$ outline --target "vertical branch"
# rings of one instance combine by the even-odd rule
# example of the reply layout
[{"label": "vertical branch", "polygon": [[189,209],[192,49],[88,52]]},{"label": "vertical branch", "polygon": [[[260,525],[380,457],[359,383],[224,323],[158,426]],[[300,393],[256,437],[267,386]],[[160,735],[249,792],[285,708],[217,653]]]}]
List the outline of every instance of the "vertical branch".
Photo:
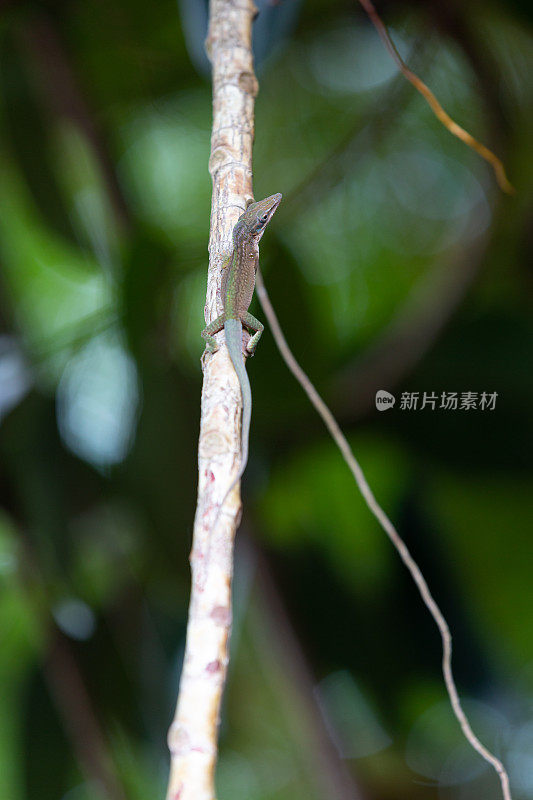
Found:
[{"label": "vertical branch", "polygon": [[[50,612],[52,601],[46,582],[39,567],[37,555],[23,530],[19,525],[18,534],[20,542],[17,579],[26,601],[40,628],[44,633],[47,645],[43,666],[44,677],[78,765],[87,782],[95,784],[100,795],[108,800],[126,800],[126,796],[116,768],[106,732],[102,726],[82,672],[67,639],[59,630],[53,621]],[[12,515],[19,522],[17,510]]]},{"label": "vertical branch", "polygon": [[301,742],[305,751],[305,770],[316,791],[316,796],[336,800],[362,800],[366,796],[356,782],[349,765],[334,741],[316,697],[315,690],[316,684],[288,615],[272,574],[268,561],[251,540],[245,540],[244,545],[237,545],[248,550],[248,557],[254,564],[254,590],[257,594],[257,601],[252,607],[261,622],[258,626],[252,621],[251,631],[255,647],[262,663],[269,672],[268,661],[273,661],[285,677],[291,696],[291,702],[286,714],[291,730],[290,735],[294,741]]},{"label": "vertical branch", "polygon": [[100,167],[101,172],[117,224],[126,232],[131,226],[131,215],[123,194],[116,170],[103,133],[77,77],[75,67],[63,42],[59,31],[52,18],[45,13],[33,12],[26,20],[20,31],[20,40],[29,58],[29,63],[33,73],[33,79],[40,92],[40,101],[53,118],[70,120],[86,138]]},{"label": "vertical branch", "polygon": [[[199,484],[191,557],[192,582],[185,654],[176,713],[168,735],[171,763],[167,800],[211,800],[215,797],[214,776],[217,754],[217,732],[222,694],[226,677],[231,619],[231,592],[234,535],[239,520],[240,502],[238,486],[231,492],[223,513],[217,517],[217,511],[240,464],[239,426],[241,407],[240,387],[224,346],[215,355],[205,360],[199,447]],[[213,320],[221,311],[217,294],[220,283],[220,270],[224,255],[231,250],[232,230],[248,199],[252,198],[252,153],[254,122],[253,116],[257,82],[254,74],[251,44],[252,24],[256,11],[252,0],[211,0],[209,26],[206,48],[213,67],[213,121],[209,169],[213,183],[209,252],[210,256],[205,311],[206,322]]]},{"label": "vertical branch", "polygon": [[103,792],[107,800],[125,800],[126,796],[119,781],[106,740],[105,734],[100,725],[80,670],[67,642],[60,633],[51,629],[52,634],[49,651],[44,667],[44,672],[50,692],[54,700],[78,763],[87,780],[95,783]]}]

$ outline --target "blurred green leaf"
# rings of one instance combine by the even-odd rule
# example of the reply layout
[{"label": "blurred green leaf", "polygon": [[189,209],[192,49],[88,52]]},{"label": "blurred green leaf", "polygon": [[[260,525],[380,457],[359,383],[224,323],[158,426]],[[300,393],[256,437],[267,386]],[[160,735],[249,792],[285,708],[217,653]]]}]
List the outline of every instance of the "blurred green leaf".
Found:
[{"label": "blurred green leaf", "polygon": [[[393,553],[385,534],[368,509],[355,483],[351,473],[332,442],[307,448],[277,470],[273,475],[261,506],[268,538],[278,546],[296,548],[312,544],[322,549],[336,571],[350,590],[367,594],[379,593],[387,580]],[[409,463],[404,453],[391,441],[362,436],[351,438],[350,443],[378,500],[392,517],[409,479]]]}]

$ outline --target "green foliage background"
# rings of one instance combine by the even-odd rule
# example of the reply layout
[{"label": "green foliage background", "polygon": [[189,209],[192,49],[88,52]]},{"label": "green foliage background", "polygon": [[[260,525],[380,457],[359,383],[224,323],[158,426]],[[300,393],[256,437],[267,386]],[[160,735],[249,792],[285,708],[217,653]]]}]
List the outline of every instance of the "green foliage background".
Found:
[{"label": "green foliage background", "polygon": [[[194,509],[210,186],[208,171],[212,91],[203,52],[205,6],[197,1],[32,2],[5,3],[0,16],[0,797],[9,800],[163,797],[167,774],[166,732],[173,712],[184,642],[189,586],[188,556]],[[260,3],[255,42],[261,89],[256,106],[255,189],[258,198],[281,190],[285,198],[262,244],[262,267],[276,310],[295,353],[341,421],[376,493],[419,561],[454,631],[456,677],[477,733],[508,763],[515,799],[533,798],[533,632],[531,459],[533,395],[531,297],[531,10],[526,3],[387,2],[379,6],[402,52],[457,120],[501,155],[518,193],[502,197],[485,162],[446,132],[396,71],[375,32],[356,2]],[[221,730],[218,800],[288,800],[330,797],[323,776],[347,772],[367,800],[498,798],[498,781],[464,742],[446,702],[440,672],[440,641],[410,579],[354,488],[349,472],[266,334],[249,369],[255,398],[250,461],[244,484],[245,511],[237,548],[232,657]],[[498,392],[494,411],[400,410],[401,392]],[[372,399],[379,388],[396,394],[395,409],[378,414]]]}]

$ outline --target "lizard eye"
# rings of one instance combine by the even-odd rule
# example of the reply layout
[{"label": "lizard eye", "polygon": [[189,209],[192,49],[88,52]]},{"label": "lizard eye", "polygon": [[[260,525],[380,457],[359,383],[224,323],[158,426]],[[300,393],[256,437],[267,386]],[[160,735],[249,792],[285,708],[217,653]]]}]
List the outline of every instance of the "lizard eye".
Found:
[{"label": "lizard eye", "polygon": [[265,224],[267,223],[268,219],[268,214],[264,214],[260,219],[260,223],[264,225]]}]

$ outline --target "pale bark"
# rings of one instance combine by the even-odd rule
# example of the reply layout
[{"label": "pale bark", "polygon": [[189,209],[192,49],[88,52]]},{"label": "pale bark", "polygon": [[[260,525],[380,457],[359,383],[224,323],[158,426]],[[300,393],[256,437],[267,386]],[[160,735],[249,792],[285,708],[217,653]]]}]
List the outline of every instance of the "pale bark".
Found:
[{"label": "pale bark", "polygon": [[[241,397],[238,381],[224,346],[217,353],[205,360],[201,410],[198,495],[191,556],[192,581],[185,655],[175,717],[168,734],[171,762],[167,800],[211,800],[215,797],[214,774],[217,756],[217,736],[221,701],[227,670],[231,617],[231,587],[233,567],[233,543],[241,509],[239,487],[230,493],[221,514],[217,517],[217,511],[239,466]],[[221,262],[231,248],[233,227],[252,195],[252,152],[254,125],[254,101],[257,90],[251,47],[251,29],[256,10],[251,0],[211,0],[209,29],[206,47],[213,65],[213,122],[209,168],[213,182],[209,251],[210,255],[205,312],[206,323],[215,318],[222,310],[219,295]]]}]

